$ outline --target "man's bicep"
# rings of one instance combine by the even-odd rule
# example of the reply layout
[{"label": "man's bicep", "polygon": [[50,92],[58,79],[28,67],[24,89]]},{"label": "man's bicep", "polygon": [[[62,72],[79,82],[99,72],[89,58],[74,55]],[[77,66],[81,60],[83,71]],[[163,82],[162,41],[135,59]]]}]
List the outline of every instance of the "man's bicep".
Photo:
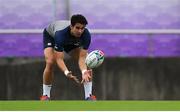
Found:
[{"label": "man's bicep", "polygon": [[88,52],[86,49],[81,49],[80,52],[80,56],[86,57],[86,56]]},{"label": "man's bicep", "polygon": [[54,51],[55,53],[56,60],[59,59],[64,59],[64,52]]}]

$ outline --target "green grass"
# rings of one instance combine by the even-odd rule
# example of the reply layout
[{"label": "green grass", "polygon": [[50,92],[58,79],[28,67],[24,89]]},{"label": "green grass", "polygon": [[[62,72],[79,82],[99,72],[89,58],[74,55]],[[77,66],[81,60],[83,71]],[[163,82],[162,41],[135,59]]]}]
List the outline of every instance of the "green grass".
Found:
[{"label": "green grass", "polygon": [[78,111],[98,111],[96,110],[109,111],[120,110],[129,111],[133,110],[138,111],[142,111],[147,110],[151,111],[155,110],[160,111],[170,110],[168,111],[180,110],[180,101],[97,101],[93,102],[89,101],[43,101],[45,102],[41,101],[0,101],[0,109],[1,111],[4,110],[8,111],[13,110],[34,111],[33,110],[39,111],[37,110],[46,111],[44,110],[54,111],[60,111],[58,110],[65,111],[73,111],[71,110]]}]

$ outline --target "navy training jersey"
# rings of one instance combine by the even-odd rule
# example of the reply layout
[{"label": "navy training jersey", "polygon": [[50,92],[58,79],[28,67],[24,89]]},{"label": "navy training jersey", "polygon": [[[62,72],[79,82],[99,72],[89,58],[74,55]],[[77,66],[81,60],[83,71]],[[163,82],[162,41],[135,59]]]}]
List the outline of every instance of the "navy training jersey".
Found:
[{"label": "navy training jersey", "polygon": [[60,52],[64,51],[68,52],[75,48],[80,47],[81,47],[86,50],[88,49],[91,41],[91,37],[90,33],[86,27],[84,31],[81,36],[82,37],[73,37],[75,36],[71,35],[70,30],[70,22],[68,21],[57,21],[52,23],[46,28],[46,29],[49,34],[54,38],[55,42],[55,49],[56,51],[60,51]]}]

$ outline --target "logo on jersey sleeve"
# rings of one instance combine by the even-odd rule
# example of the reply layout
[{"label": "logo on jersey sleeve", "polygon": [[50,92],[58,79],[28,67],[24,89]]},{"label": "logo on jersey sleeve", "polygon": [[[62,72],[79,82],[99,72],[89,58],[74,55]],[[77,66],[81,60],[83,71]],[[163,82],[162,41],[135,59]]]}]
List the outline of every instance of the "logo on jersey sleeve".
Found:
[{"label": "logo on jersey sleeve", "polygon": [[56,44],[54,47],[55,50],[58,50],[58,48]]}]

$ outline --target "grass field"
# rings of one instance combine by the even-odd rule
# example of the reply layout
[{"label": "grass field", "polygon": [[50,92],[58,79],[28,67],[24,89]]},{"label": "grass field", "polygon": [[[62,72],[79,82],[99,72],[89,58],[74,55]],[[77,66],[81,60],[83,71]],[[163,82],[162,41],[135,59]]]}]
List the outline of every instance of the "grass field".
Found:
[{"label": "grass field", "polygon": [[97,101],[93,102],[89,101],[48,101],[44,102],[40,101],[0,101],[0,111],[5,111],[3,110],[9,111],[13,110],[32,111],[55,111],[95,111],[99,110],[104,111],[113,111],[115,110],[120,111],[118,110],[127,111],[125,110],[129,111],[133,110],[137,111],[141,111],[145,110],[152,111],[156,110],[157,111],[180,111],[180,101]]}]

